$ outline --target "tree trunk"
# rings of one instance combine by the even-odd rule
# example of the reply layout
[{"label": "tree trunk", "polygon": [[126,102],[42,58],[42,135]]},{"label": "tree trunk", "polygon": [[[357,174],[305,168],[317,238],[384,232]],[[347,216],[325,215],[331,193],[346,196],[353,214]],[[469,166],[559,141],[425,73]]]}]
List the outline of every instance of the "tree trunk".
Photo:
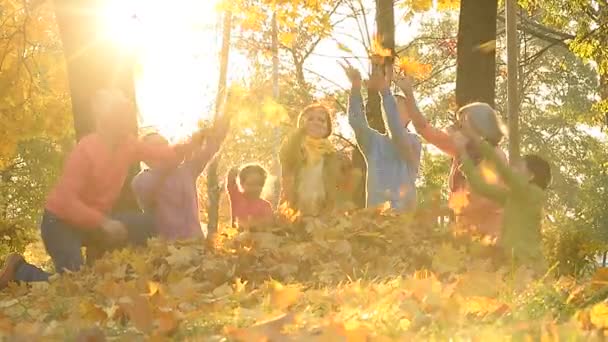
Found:
[{"label": "tree trunk", "polygon": [[481,48],[486,43],[496,41],[497,5],[497,0],[462,0],[460,9],[457,50],[456,102],[459,107],[472,102],[485,102],[494,107],[495,93],[495,49],[487,48]]},{"label": "tree trunk", "polygon": [[[228,61],[230,44],[232,13],[228,11],[224,15],[222,29],[222,46],[220,54],[220,69],[218,85],[218,91],[216,99],[216,106],[215,121],[221,113],[221,111],[224,106],[226,90],[227,74]],[[217,172],[219,161],[219,154],[209,166],[207,173],[207,184],[209,201],[208,208],[208,221],[207,228],[209,237],[217,232],[219,220],[219,212],[220,190]]]},{"label": "tree trunk", "polygon": [[[376,0],[376,28],[377,36],[383,48],[390,49],[394,55],[395,43],[394,5],[392,0]],[[376,92],[370,92],[368,89],[368,98],[366,106],[366,115],[369,123],[372,128],[377,130],[382,133],[385,133],[385,127],[382,116],[381,96]],[[390,58],[385,58],[383,63],[392,65],[393,59],[392,57]]]},{"label": "tree trunk", "polygon": [[[91,110],[91,100],[97,90],[104,88],[120,88],[129,98],[134,99],[134,86],[132,70],[134,60],[133,56],[122,52],[118,47],[98,39],[100,23],[98,15],[101,2],[93,0],[82,1],[70,0],[55,0],[55,11],[60,34],[67,63],[67,69],[71,98],[75,133],[77,141],[94,131],[94,120]],[[137,210],[138,207],[129,185],[131,179],[139,170],[139,163],[131,167],[129,175],[120,197],[113,210]],[[133,133],[137,135],[137,114],[133,112]]]}]

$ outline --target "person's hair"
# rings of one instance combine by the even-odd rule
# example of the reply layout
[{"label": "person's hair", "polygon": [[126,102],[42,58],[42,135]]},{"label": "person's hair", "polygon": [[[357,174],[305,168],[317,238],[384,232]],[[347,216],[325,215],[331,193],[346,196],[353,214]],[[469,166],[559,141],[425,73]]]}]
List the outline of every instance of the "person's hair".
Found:
[{"label": "person's hair", "polygon": [[[491,137],[489,137],[484,137],[487,142],[494,146],[497,146],[505,135],[506,131],[505,125],[500,118],[498,114],[489,104],[481,102],[473,102],[462,107],[456,112],[456,117],[460,125],[464,117],[470,115],[478,115],[485,114],[489,116],[495,125],[491,128],[495,128],[497,131],[492,132],[491,136],[496,139],[487,139]],[[476,129],[478,127],[473,127]]]},{"label": "person's hair", "polygon": [[247,177],[252,174],[259,174],[263,179],[265,183],[268,174],[267,170],[265,168],[258,164],[247,164],[240,169],[238,176],[239,178],[239,182],[242,184]]},{"label": "person's hair", "polygon": [[551,168],[549,163],[543,158],[537,155],[525,155],[523,159],[528,170],[532,174],[532,178],[530,183],[534,184],[544,190],[548,188],[552,180]]},{"label": "person's hair", "polygon": [[326,114],[327,128],[327,134],[323,137],[325,138],[329,137],[332,133],[332,121],[330,111],[327,107],[322,104],[318,103],[313,103],[304,108],[300,113],[297,120],[297,127],[300,128],[302,127],[302,122],[306,115],[307,115],[311,112],[316,111],[321,111]]}]

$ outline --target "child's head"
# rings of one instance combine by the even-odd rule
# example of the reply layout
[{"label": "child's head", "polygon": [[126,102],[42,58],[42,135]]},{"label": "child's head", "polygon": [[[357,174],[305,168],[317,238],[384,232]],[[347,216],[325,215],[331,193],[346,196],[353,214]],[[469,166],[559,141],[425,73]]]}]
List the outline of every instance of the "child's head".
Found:
[{"label": "child's head", "polygon": [[541,157],[537,155],[527,155],[523,157],[525,169],[524,171],[530,179],[530,183],[535,184],[543,190],[547,189],[552,180],[551,169],[549,164],[546,160]]},{"label": "child's head", "polygon": [[457,118],[460,125],[469,124],[472,129],[492,145],[497,146],[500,142],[505,133],[504,125],[493,108],[486,103],[481,103],[477,102],[461,107],[457,113]]},{"label": "child's head", "polygon": [[305,108],[300,114],[298,118],[298,128],[304,128],[306,134],[313,138],[322,139],[330,136],[332,129],[332,123],[329,109],[321,104],[311,104]]},{"label": "child's head", "polygon": [[[152,145],[161,147],[168,146],[169,144],[168,140],[158,133],[155,132],[144,135],[142,138],[142,141],[147,144],[152,144]],[[165,166],[163,163],[156,161],[151,160],[146,162],[150,168],[154,169],[155,168],[159,168]]]},{"label": "child's head", "polygon": [[401,120],[403,123],[404,127],[408,125],[410,123],[411,119],[408,111],[406,98],[402,95],[399,95],[399,94],[394,96],[396,100],[397,108],[400,115]]},{"label": "child's head", "polygon": [[136,132],[137,122],[134,106],[120,89],[102,89],[97,91],[92,101],[92,112],[95,118],[95,124],[97,132],[111,137],[118,140],[122,139],[128,135]]},{"label": "child's head", "polygon": [[267,176],[267,172],[261,165],[257,164],[250,164],[243,167],[240,171],[238,176],[241,187],[245,195],[251,198],[259,198],[261,194],[265,184]]}]

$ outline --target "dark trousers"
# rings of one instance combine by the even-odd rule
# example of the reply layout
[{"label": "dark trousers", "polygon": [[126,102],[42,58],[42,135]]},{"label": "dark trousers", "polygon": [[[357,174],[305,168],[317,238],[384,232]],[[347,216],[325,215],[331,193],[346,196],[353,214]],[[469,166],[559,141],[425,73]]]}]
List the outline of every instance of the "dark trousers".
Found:
[{"label": "dark trousers", "polygon": [[[50,212],[45,210],[41,225],[41,236],[46,250],[53,262],[58,273],[68,270],[74,272],[79,270],[84,264],[84,260],[81,250],[83,246],[87,246],[87,262],[91,263],[89,259],[102,254],[107,251],[129,245],[134,245],[138,246],[145,245],[146,241],[155,234],[154,220],[150,216],[139,213],[121,213],[111,216],[112,219],[122,222],[128,230],[128,239],[123,245],[111,245],[105,242],[98,228],[93,230],[87,230],[75,227],[63,221]],[[47,281],[50,274],[33,265],[27,263],[23,263],[16,269],[15,280],[26,282]],[[90,254],[89,250],[95,252]]]}]

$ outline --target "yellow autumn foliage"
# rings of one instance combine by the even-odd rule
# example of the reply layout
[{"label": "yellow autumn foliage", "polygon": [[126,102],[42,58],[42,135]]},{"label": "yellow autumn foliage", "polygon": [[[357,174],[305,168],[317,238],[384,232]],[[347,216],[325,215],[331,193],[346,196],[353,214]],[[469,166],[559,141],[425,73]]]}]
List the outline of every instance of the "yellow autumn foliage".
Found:
[{"label": "yellow autumn foliage", "polygon": [[64,57],[54,20],[52,2],[37,2],[3,1],[0,13],[1,30],[0,71],[0,135],[2,139],[0,146],[0,169],[7,165],[13,157],[18,143],[31,138],[42,136],[54,138],[65,135],[71,122],[70,103]]}]

